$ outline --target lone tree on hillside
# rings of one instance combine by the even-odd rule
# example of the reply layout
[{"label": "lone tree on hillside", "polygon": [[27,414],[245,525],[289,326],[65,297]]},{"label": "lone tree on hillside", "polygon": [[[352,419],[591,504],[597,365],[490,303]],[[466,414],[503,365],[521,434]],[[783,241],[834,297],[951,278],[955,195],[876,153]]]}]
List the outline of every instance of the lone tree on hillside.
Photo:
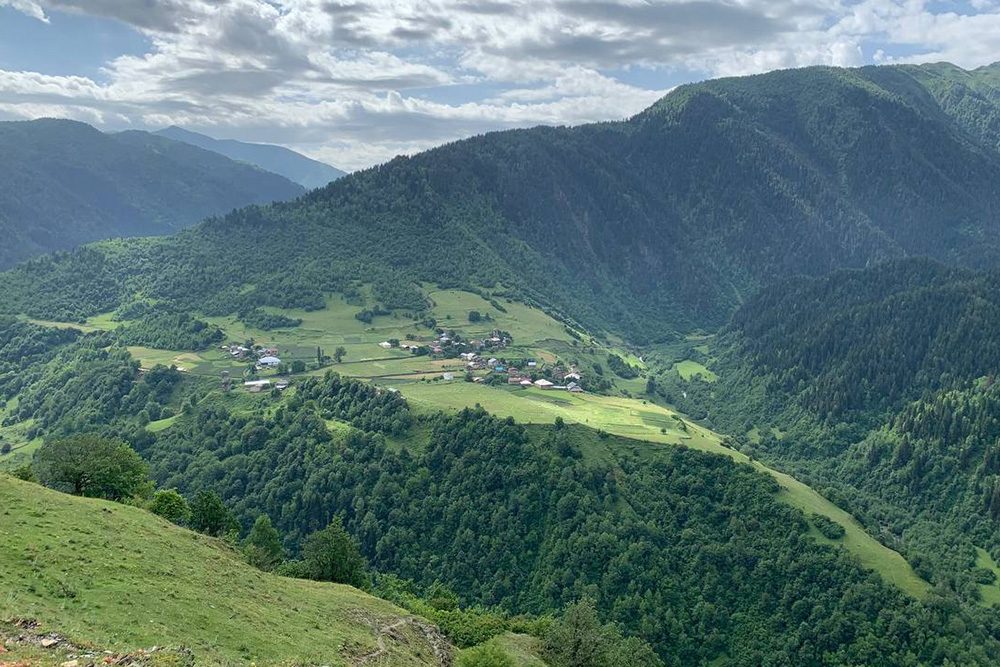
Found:
[{"label": "lone tree on hillside", "polygon": [[368,584],[367,565],[360,551],[357,540],[344,529],[341,518],[336,515],[327,528],[313,533],[306,537],[302,544],[303,560],[303,571],[308,578],[320,581],[349,584],[359,588],[366,588]]},{"label": "lone tree on hillside", "polygon": [[284,554],[279,534],[273,525],[268,515],[262,514],[256,520],[248,536],[244,550],[247,561],[252,565],[264,571],[269,571],[283,560]]},{"label": "lone tree on hillside", "polygon": [[32,467],[39,480],[43,485],[72,494],[118,501],[130,497],[147,493],[152,488],[147,478],[148,471],[147,466],[127,443],[118,439],[106,439],[94,434],[85,434],[44,443],[36,453]]},{"label": "lone tree on hillside", "polygon": [[190,527],[197,531],[214,536],[222,536],[239,529],[238,521],[232,511],[227,507],[222,499],[215,492],[203,490],[197,493],[191,505]]},{"label": "lone tree on hillside", "polygon": [[346,355],[347,351],[343,346],[338,346],[334,352],[334,359],[337,363],[341,363],[342,359]]},{"label": "lone tree on hillside", "polygon": [[567,608],[563,617],[552,624],[543,641],[543,651],[546,663],[554,667],[663,667],[663,663],[647,642],[635,637],[624,637],[619,627],[613,624],[601,625],[592,599],[585,599]]},{"label": "lone tree on hillside", "polygon": [[174,489],[156,491],[148,509],[153,513],[174,523],[181,524],[187,521],[190,515],[190,508],[183,496]]}]

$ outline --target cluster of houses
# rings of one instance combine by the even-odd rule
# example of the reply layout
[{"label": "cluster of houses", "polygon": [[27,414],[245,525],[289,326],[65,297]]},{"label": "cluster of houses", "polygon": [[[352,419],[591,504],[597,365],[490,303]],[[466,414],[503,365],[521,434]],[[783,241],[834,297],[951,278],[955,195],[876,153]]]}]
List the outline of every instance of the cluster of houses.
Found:
[{"label": "cluster of houses", "polygon": [[564,373],[559,380],[565,384],[558,384],[545,378],[540,378],[536,380],[532,381],[530,377],[524,377],[513,368],[508,374],[508,384],[529,387],[533,386],[543,390],[566,391],[573,393],[584,393],[583,387],[579,384],[581,377],[577,372]]},{"label": "cluster of houses", "polygon": [[[540,370],[536,361],[530,359],[525,362],[526,370],[511,366],[505,366],[503,360],[492,357],[487,359],[476,353],[470,352],[459,355],[466,361],[466,371],[487,370],[492,373],[507,373],[507,384],[525,387],[533,386],[545,390],[555,390],[568,391],[572,393],[581,393],[585,390],[580,384],[581,377],[580,373],[574,370],[568,371],[558,366],[550,369],[545,372],[552,380],[543,377],[533,380],[532,376],[537,377],[537,372]],[[446,381],[454,378],[453,373],[445,373],[443,377]],[[483,377],[478,377],[473,381],[480,382],[485,381]]]},{"label": "cluster of houses", "polygon": [[234,359],[239,360],[254,361],[259,369],[277,367],[282,361],[276,356],[278,352],[276,348],[269,348],[258,345],[254,345],[250,347],[236,343],[229,343],[221,346],[220,349],[229,353]]},{"label": "cluster of houses", "polygon": [[422,350],[430,355],[447,357],[462,356],[469,354],[502,349],[511,344],[513,340],[510,334],[501,330],[493,330],[490,334],[481,340],[465,340],[455,332],[440,332],[436,338],[423,344],[419,339],[414,343],[402,343],[397,340],[387,340],[378,344],[384,349],[398,348],[408,350],[415,354],[420,354]]}]

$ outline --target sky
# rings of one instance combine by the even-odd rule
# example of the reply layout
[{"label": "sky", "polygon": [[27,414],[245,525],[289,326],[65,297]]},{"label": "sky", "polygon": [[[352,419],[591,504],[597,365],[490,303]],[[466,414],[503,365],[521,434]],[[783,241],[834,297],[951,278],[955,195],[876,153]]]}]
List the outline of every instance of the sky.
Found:
[{"label": "sky", "polygon": [[848,66],[945,61],[970,69],[1000,60],[1000,0],[261,0],[0,0],[0,119],[73,118],[105,130],[158,129],[173,124],[221,138],[281,144],[350,171],[482,132],[543,124],[564,125],[628,118],[682,83],[808,65]]}]

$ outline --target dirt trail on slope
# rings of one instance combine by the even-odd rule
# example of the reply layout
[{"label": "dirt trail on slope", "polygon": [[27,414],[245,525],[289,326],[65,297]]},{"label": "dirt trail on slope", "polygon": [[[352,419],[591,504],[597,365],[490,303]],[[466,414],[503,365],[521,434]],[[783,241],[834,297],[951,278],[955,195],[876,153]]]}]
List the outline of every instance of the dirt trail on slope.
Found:
[{"label": "dirt trail on slope", "polygon": [[406,626],[411,626],[422,634],[433,652],[434,663],[435,667],[453,667],[452,648],[450,644],[435,626],[414,618],[404,618],[391,624],[382,626],[368,619],[365,620],[374,628],[377,646],[376,650],[357,657],[354,662],[355,667],[361,667],[365,665],[377,664],[380,659],[388,653],[389,647],[387,637],[397,643],[406,644],[409,640],[402,631]]}]

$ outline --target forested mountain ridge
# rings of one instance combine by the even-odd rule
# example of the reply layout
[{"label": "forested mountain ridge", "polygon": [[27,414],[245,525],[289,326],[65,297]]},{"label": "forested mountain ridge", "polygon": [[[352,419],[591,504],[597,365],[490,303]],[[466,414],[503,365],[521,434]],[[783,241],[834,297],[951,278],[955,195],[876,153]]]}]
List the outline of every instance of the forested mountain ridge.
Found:
[{"label": "forested mountain ridge", "polygon": [[[721,326],[744,296],[770,280],[798,273],[814,274],[911,255],[927,255],[958,265],[989,266],[1000,257],[996,236],[1000,206],[1000,152],[982,145],[938,104],[909,69],[869,68],[855,70],[812,68],[684,86],[629,121],[566,128],[539,128],[487,134],[353,174],[294,202],[239,210],[165,242],[132,244],[124,253],[95,249],[87,255],[43,261],[24,270],[60,285],[73,280],[98,253],[106,256],[101,274],[121,287],[113,302],[129,297],[125,277],[155,297],[198,300],[253,284],[256,305],[306,306],[347,279],[389,274],[395,281],[419,280],[461,285],[500,284],[590,326],[618,331],[638,342],[660,339],[674,331]],[[60,306],[14,293],[3,307],[53,316]],[[268,235],[272,250],[265,274],[250,260],[257,252],[248,230]],[[222,254],[245,259],[212,269],[205,258]],[[97,304],[77,301],[83,314],[96,313]],[[4,279],[14,286],[22,281],[15,274]],[[175,267],[164,281],[162,266]]]},{"label": "forested mountain ridge", "polygon": [[274,145],[249,143],[232,140],[222,140],[174,126],[155,132],[154,134],[216,152],[232,159],[250,163],[263,169],[283,176],[309,189],[323,186],[347,174],[343,171],[324,163],[312,159],[286,148]]},{"label": "forested mountain ridge", "polygon": [[968,71],[947,63],[940,63],[933,65],[900,67],[904,75],[911,76],[929,92],[948,116],[954,119],[956,123],[985,146],[1000,151],[1000,62]]},{"label": "forested mountain ridge", "polygon": [[926,260],[912,259],[861,270],[838,271],[826,277],[789,279],[765,289],[745,303],[713,344],[715,383],[689,382],[680,391],[665,381],[663,387],[680,406],[740,440],[746,452],[800,476],[850,512],[885,543],[901,552],[920,574],[932,583],[949,587],[970,601],[997,602],[995,559],[1000,557],[1000,465],[996,373],[1000,363],[1000,273],[954,269]]},{"label": "forested mountain ridge", "polygon": [[0,167],[0,231],[6,240],[0,247],[0,268],[8,268],[17,262],[42,253],[68,249],[95,240],[119,236],[145,236],[171,233],[213,214],[225,212],[250,203],[262,203],[295,197],[303,191],[301,187],[282,177],[195,147],[141,132],[127,132],[114,135],[105,134],[85,124],[66,120],[44,119],[32,121],[0,123],[0,145],[4,154]]},{"label": "forested mountain ridge", "polygon": [[776,414],[798,410],[825,424],[848,423],[860,434],[924,393],[964,386],[978,378],[993,374],[1000,363],[1000,275],[997,271],[973,272],[916,259],[885,264],[868,270],[849,270],[814,279],[791,279],[765,289],[747,301],[721,335],[719,346],[722,356],[717,366],[724,376],[720,391],[746,383],[764,388],[758,393],[773,403],[766,408]]}]

